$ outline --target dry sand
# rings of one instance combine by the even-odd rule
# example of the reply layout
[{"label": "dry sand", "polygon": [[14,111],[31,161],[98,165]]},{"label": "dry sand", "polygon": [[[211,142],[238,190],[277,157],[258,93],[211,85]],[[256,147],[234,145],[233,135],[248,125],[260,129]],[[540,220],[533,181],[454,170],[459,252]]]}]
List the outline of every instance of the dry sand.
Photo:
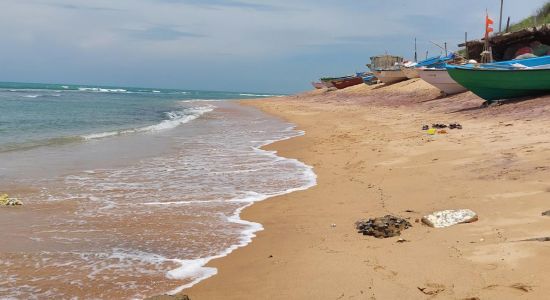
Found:
[{"label": "dry sand", "polygon": [[[550,218],[540,214],[550,208],[550,96],[481,109],[482,100],[469,92],[441,99],[437,90],[416,79],[389,86],[359,86],[340,91],[316,91],[284,98],[244,102],[295,123],[307,135],[268,146],[283,156],[296,158],[312,166],[318,176],[318,185],[308,190],[270,199],[246,209],[241,218],[262,223],[265,228],[250,245],[208,265],[219,269],[219,274],[185,291],[192,300],[215,299],[396,299],[547,299],[550,288],[550,242],[520,241],[525,239],[550,236]],[[400,235],[407,242],[397,243],[398,238],[378,239],[358,234],[354,227],[355,220],[388,214],[409,218],[413,226]],[[433,210],[468,208],[478,213],[479,221],[443,229],[433,229],[415,221]],[[429,137],[421,128],[423,124],[459,122],[465,128]]]}]

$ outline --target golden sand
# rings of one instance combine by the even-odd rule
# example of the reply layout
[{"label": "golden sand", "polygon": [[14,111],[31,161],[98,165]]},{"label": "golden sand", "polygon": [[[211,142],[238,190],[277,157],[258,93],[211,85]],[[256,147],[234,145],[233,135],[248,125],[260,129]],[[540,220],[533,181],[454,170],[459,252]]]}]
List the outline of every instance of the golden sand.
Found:
[{"label": "golden sand", "polygon": [[[419,80],[410,80],[387,87],[362,85],[339,91],[316,91],[284,98],[245,102],[296,124],[307,132],[305,136],[272,144],[267,148],[277,150],[279,155],[296,158],[312,166],[318,176],[318,185],[308,190],[270,199],[246,209],[241,218],[260,222],[265,228],[250,245],[208,265],[219,269],[219,274],[185,291],[193,300],[220,299],[422,299],[433,297],[440,299],[546,299],[550,288],[550,242],[520,241],[525,239],[550,236],[550,218],[540,214],[550,209],[550,120],[546,117],[550,109],[550,96],[488,108],[479,108],[483,101],[469,92],[441,99],[437,90]],[[408,218],[414,226],[400,235],[406,242],[398,243],[398,238],[378,239],[358,234],[353,226],[357,219],[382,216],[387,214]],[[479,221],[441,229],[430,228],[416,221],[426,214],[438,210],[472,208],[479,216]],[[431,136],[421,129],[423,124],[460,122],[464,129]]]}]

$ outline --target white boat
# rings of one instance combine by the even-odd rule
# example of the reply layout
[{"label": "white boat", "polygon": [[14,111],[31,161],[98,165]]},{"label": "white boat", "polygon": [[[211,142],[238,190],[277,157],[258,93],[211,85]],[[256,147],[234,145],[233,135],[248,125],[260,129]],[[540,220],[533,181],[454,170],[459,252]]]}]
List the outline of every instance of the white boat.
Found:
[{"label": "white boat", "polygon": [[390,70],[374,70],[373,72],[374,76],[384,83],[389,84],[395,83],[400,81],[407,80],[407,76],[404,74],[402,70],[398,69],[392,69]]},{"label": "white boat", "polygon": [[424,68],[418,68],[417,70],[420,77],[423,80],[444,92],[445,94],[450,95],[460,93],[467,91],[467,89],[462,86],[452,79],[448,73],[446,69]]},{"label": "white boat", "polygon": [[411,67],[401,66],[401,69],[406,77],[410,79],[419,78],[419,75],[417,70],[415,67]]}]

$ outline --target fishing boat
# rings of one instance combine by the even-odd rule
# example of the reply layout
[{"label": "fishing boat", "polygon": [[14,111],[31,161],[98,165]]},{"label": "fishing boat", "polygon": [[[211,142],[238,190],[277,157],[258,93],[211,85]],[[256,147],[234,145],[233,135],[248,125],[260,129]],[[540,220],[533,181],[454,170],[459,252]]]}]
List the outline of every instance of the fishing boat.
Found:
[{"label": "fishing boat", "polygon": [[407,77],[401,69],[394,69],[392,70],[388,69],[386,70],[373,70],[373,73],[375,77],[376,77],[382,82],[386,84],[390,84],[409,79]]},{"label": "fishing boat", "polygon": [[322,89],[326,87],[324,83],[322,82],[313,82],[311,83],[314,88],[317,89]]},{"label": "fishing boat", "polygon": [[343,89],[352,86],[353,86],[364,83],[362,77],[356,76],[351,76],[347,77],[344,77],[338,78],[331,80],[332,85],[338,89]]},{"label": "fishing boat", "polygon": [[337,78],[327,77],[323,77],[325,78],[321,78],[320,80],[324,85],[327,88],[331,88],[335,86],[332,84],[332,80],[336,79]]},{"label": "fishing boat", "polygon": [[416,67],[414,66],[400,66],[401,70],[408,79],[420,78]]},{"label": "fishing boat", "polygon": [[550,55],[541,57],[484,64],[470,64],[459,66],[450,65],[446,67],[450,76],[459,83],[480,97],[489,101],[514,98],[528,96],[535,96],[550,93]]},{"label": "fishing boat", "polygon": [[371,74],[371,75],[362,76],[363,82],[368,85],[372,85],[377,83],[378,81],[379,80],[375,76]]},{"label": "fishing boat", "polygon": [[370,68],[376,78],[377,77],[382,83],[390,84],[405,80],[407,79],[407,77],[400,68],[400,66],[403,62],[403,58],[398,56],[386,55],[382,55],[380,56],[375,56],[371,57],[371,64],[366,65]]},{"label": "fishing boat", "polygon": [[424,67],[429,68],[445,68],[446,62],[455,59],[455,54],[451,54],[446,56],[439,56],[428,58],[424,60],[417,63],[413,62],[405,63],[401,66],[401,69],[407,77],[407,78],[411,79],[415,78],[419,78],[420,76],[418,72],[418,68]]},{"label": "fishing boat", "polygon": [[467,89],[455,81],[449,74],[445,68],[417,68],[420,78],[443,92],[448,95],[456,94],[467,91]]}]

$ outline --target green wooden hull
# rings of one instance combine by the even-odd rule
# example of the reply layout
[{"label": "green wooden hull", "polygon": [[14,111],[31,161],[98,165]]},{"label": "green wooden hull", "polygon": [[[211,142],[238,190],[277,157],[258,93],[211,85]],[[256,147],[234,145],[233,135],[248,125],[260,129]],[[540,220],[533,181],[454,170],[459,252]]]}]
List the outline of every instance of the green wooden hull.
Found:
[{"label": "green wooden hull", "polygon": [[475,69],[455,67],[457,68],[447,68],[449,74],[454,80],[480,97],[486,100],[495,100],[506,99],[529,96],[535,96],[550,93],[550,69],[535,69],[513,70]]}]

